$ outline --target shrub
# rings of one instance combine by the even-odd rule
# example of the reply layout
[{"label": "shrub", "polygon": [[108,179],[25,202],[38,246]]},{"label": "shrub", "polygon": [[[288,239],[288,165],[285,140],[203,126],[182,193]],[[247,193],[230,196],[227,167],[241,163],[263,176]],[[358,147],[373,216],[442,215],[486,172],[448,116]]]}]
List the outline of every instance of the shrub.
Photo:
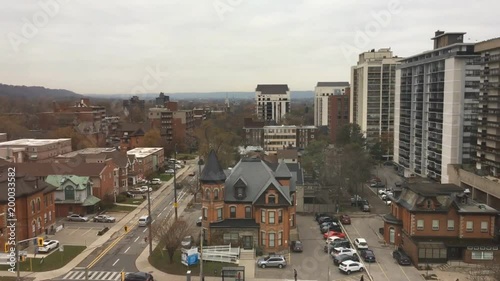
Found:
[{"label": "shrub", "polygon": [[124,202],[128,199],[127,198],[125,195],[121,194],[120,194],[116,197],[116,201],[119,203]]}]

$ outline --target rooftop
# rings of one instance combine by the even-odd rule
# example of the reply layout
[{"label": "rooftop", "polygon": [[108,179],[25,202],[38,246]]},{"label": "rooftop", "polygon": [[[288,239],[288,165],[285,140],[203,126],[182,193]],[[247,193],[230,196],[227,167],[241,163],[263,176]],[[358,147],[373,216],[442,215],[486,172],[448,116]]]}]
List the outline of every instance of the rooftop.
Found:
[{"label": "rooftop", "polygon": [[3,142],[0,143],[0,146],[42,146],[52,144],[56,144],[60,142],[68,141],[72,141],[71,140],[70,138],[62,138],[58,139],[22,139],[14,140]]},{"label": "rooftop", "polygon": [[317,87],[349,87],[349,82],[317,82]]},{"label": "rooftop", "polygon": [[116,148],[107,148],[99,147],[97,148],[87,148],[75,151],[70,152],[65,154],[60,155],[57,157],[67,158],[71,158],[77,156],[81,154],[98,154],[108,152],[112,152],[117,151]]},{"label": "rooftop", "polygon": [[263,94],[287,94],[285,93],[289,91],[289,88],[287,84],[261,84],[257,85],[256,91],[260,92]]},{"label": "rooftop", "polygon": [[159,151],[163,150],[163,148],[153,147],[148,147],[146,148],[135,148],[126,152],[128,155],[132,154],[136,156],[136,158],[142,158],[150,155]]}]

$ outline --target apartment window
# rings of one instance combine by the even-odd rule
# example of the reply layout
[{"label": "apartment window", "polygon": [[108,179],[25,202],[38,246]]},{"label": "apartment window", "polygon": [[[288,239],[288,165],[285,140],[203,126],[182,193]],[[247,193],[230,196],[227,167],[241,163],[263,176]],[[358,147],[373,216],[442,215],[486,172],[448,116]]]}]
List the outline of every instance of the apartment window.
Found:
[{"label": "apartment window", "polygon": [[203,208],[203,220],[207,220],[208,214],[208,209],[207,208]]},{"label": "apartment window", "polygon": [[75,189],[73,187],[69,186],[67,187],[65,187],[65,200],[75,200]]},{"label": "apartment window", "polygon": [[448,220],[447,223],[447,229],[451,231],[454,230],[455,222],[454,220]]},{"label": "apartment window", "polygon": [[432,230],[436,230],[435,231],[439,230],[439,220],[432,220]]},{"label": "apartment window", "polygon": [[276,199],[275,195],[269,195],[268,198],[268,203],[271,204],[276,204]]},{"label": "apartment window", "polygon": [[40,212],[41,210],[41,202],[40,198],[37,198],[36,203],[37,212]]},{"label": "apartment window", "polygon": [[210,200],[210,195],[211,197],[210,190],[209,189],[205,189],[205,200]]},{"label": "apartment window", "polygon": [[47,213],[45,213],[44,216],[44,224],[47,224]]},{"label": "apartment window", "polygon": [[219,198],[219,191],[220,190],[216,189],[214,191],[214,200],[218,200]]},{"label": "apartment window", "polygon": [[261,244],[262,246],[266,246],[266,233],[263,231],[261,231]]},{"label": "apartment window", "polygon": [[481,224],[481,232],[488,232],[488,222],[486,221],[482,221]]},{"label": "apartment window", "polygon": [[269,233],[269,247],[275,247],[275,233]]},{"label": "apartment window", "polygon": [[33,199],[30,203],[31,207],[31,213],[34,214],[35,212],[35,203]]},{"label": "apartment window", "polygon": [[292,228],[295,224],[295,214],[291,214],[290,219],[290,225]]},{"label": "apartment window", "polygon": [[263,210],[261,212],[261,221],[262,223],[266,223],[266,212],[267,211]]},{"label": "apartment window", "polygon": [[236,208],[235,206],[231,206],[230,209],[230,218],[236,218]]},{"label": "apartment window", "polygon": [[278,246],[282,246],[283,240],[283,232],[281,231],[279,232],[278,233]]},{"label": "apartment window", "polygon": [[489,251],[472,251],[471,254],[471,259],[474,260],[493,260],[493,252]]},{"label": "apartment window", "polygon": [[48,221],[51,222],[52,220],[52,213],[50,210],[48,214],[49,216],[48,217]]},{"label": "apartment window", "polygon": [[473,230],[473,222],[471,221],[467,221],[466,224],[466,231],[468,232],[472,232]]},{"label": "apartment window", "polygon": [[275,211],[270,211],[268,212],[269,216],[269,224],[274,224],[275,222]]},{"label": "apartment window", "polygon": [[278,223],[282,223],[283,219],[282,214],[282,210],[278,210]]},{"label": "apartment window", "polygon": [[48,195],[44,196],[44,202],[46,208],[48,205],[48,196],[46,196]]},{"label": "apartment window", "polygon": [[424,220],[417,220],[417,230],[423,230],[424,228]]},{"label": "apartment window", "polygon": [[217,220],[219,220],[219,221],[223,219],[223,215],[222,208],[218,208],[217,211]]},{"label": "apartment window", "polygon": [[251,208],[250,206],[246,206],[245,209],[245,218],[247,219],[251,219],[252,217]]}]

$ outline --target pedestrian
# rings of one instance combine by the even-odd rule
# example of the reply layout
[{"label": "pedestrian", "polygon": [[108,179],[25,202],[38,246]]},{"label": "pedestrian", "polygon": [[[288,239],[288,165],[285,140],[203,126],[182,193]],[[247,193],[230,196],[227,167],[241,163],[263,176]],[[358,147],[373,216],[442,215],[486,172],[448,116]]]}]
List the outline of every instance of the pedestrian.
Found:
[{"label": "pedestrian", "polygon": [[297,271],[298,270],[294,269],[294,280],[297,281]]},{"label": "pedestrian", "polygon": [[145,237],[144,238],[145,243],[149,242],[148,241],[148,237],[147,236]]}]

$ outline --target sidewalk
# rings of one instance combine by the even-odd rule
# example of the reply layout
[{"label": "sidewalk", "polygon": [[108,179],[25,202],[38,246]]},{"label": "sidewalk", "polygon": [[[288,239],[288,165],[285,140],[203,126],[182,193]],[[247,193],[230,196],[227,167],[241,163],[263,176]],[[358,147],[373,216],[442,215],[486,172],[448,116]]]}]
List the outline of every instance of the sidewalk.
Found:
[{"label": "sidewalk", "polygon": [[[42,272],[20,272],[20,277],[30,277],[35,278],[35,281],[39,281],[51,279],[61,276],[75,268],[96,249],[100,247],[113,237],[114,235],[123,233],[124,229],[124,226],[134,219],[139,217],[139,214],[148,204],[147,200],[138,205],[136,209],[128,214],[113,226],[110,230],[100,237],[89,246],[79,255],[63,267],[57,270]],[[152,193],[152,197],[156,198],[173,183],[173,178],[163,185],[163,187]],[[15,277],[17,273],[13,273],[6,271],[0,271],[0,276]],[[178,176],[181,176],[190,166],[186,166],[179,171]]]}]

